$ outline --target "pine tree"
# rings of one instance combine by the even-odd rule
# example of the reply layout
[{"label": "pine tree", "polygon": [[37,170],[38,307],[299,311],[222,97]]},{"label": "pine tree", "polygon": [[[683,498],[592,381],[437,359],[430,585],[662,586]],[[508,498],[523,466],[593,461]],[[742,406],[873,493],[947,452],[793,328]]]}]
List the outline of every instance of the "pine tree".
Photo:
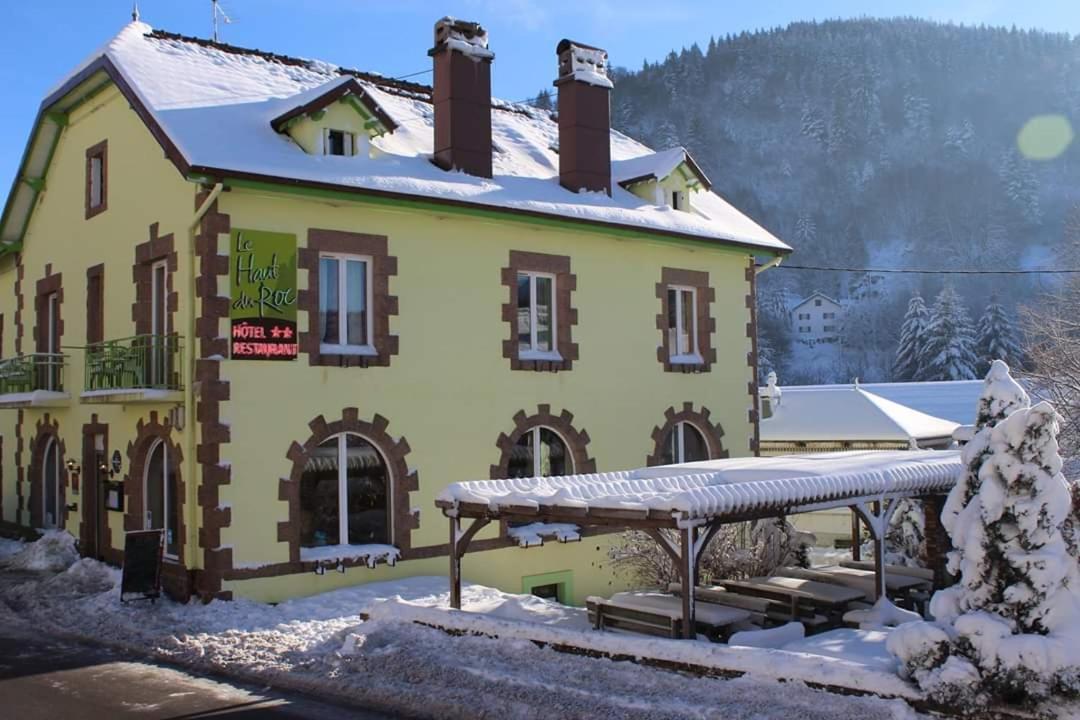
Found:
[{"label": "pine tree", "polygon": [[893,369],[893,379],[897,381],[911,381],[920,377],[926,357],[927,331],[930,319],[930,314],[920,294],[916,292],[911,298],[901,327],[899,344],[896,353]]},{"label": "pine tree", "polygon": [[[984,382],[984,386],[977,405],[972,438],[964,445],[962,456],[964,468],[947,498],[941,514],[941,523],[954,539],[959,532],[958,518],[969,507],[981,488],[980,470],[990,453],[990,438],[994,427],[1015,411],[1029,407],[1031,403],[1026,392],[1011,376],[1008,367],[1003,361],[998,360],[993,362]],[[943,619],[953,618],[966,609],[961,599],[967,583],[979,584],[985,572],[979,566],[984,557],[978,550],[973,558],[967,556],[968,546],[954,542],[954,549],[948,553],[948,568],[950,572],[961,577],[960,583],[933,596],[931,607],[934,616]]]},{"label": "pine tree", "polygon": [[1022,351],[1016,336],[1016,329],[1004,308],[998,301],[997,296],[994,295],[979,321],[977,328],[977,351],[980,364],[979,373],[987,372],[991,363],[997,359],[1003,360],[1012,367],[1019,367],[1021,363]]},{"label": "pine tree", "polygon": [[552,97],[550,91],[545,88],[540,91],[534,99],[533,106],[539,109],[546,110],[552,110]]},{"label": "pine tree", "polygon": [[970,319],[961,299],[952,287],[946,286],[936,298],[927,329],[926,357],[919,380],[967,380],[976,378],[975,367],[977,359]]}]

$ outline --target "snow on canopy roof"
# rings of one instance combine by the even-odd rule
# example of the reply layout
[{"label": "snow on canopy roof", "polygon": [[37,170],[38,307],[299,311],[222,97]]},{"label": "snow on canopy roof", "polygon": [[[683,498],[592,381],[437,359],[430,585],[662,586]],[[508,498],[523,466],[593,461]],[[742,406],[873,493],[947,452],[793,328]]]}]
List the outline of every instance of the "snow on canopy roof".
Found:
[{"label": "snow on canopy roof", "polygon": [[760,436],[762,441],[888,441],[909,442],[951,437],[958,423],[929,415],[867,391],[863,386],[827,386],[805,387],[781,387],[782,398],[778,406],[772,409],[772,416],[760,421]]},{"label": "snow on canopy roof", "polygon": [[[858,386],[866,391],[926,414],[961,424],[970,424],[974,422],[978,401],[984,386],[983,380],[955,381],[892,382],[888,383],[862,383]],[[829,385],[788,386],[780,388],[785,395],[790,391],[820,389],[850,389],[855,386],[849,384]]]},{"label": "snow on canopy roof", "polygon": [[848,505],[856,498],[894,497],[947,492],[954,484],[962,466],[959,450],[940,451],[879,451],[845,452],[715,460],[609,473],[472,481],[449,484],[437,497],[436,503],[444,508],[459,507],[460,503],[478,504],[493,513],[506,506],[532,508],[543,511],[633,510],[679,514],[687,518],[740,516]]},{"label": "snow on canopy roof", "polygon": [[[433,109],[428,88],[346,70],[328,63],[285,58],[155,31],[143,22],[132,22],[70,76],[69,81],[104,55],[115,67],[190,166],[192,175],[225,176],[240,174],[334,186],[352,190],[388,193],[557,216],[568,219],[676,234],[771,252],[788,252],[791,248],[712,192],[697,193],[692,214],[648,203],[620,187],[613,187],[611,197],[601,193],[573,193],[558,184],[558,128],[550,113],[493,99],[493,179],[442,170],[429,161],[433,151]],[[350,74],[399,127],[374,141],[379,157],[310,156],[270,127],[271,121],[297,105],[312,89],[322,87],[343,74]],[[611,131],[611,155],[615,162],[652,154],[650,149],[618,132]]]},{"label": "snow on canopy roof", "polygon": [[673,148],[631,158],[612,162],[612,177],[615,182],[625,187],[634,183],[646,180],[662,180],[668,177],[681,165],[685,164],[706,190],[710,189],[711,183],[684,147],[674,147]]}]

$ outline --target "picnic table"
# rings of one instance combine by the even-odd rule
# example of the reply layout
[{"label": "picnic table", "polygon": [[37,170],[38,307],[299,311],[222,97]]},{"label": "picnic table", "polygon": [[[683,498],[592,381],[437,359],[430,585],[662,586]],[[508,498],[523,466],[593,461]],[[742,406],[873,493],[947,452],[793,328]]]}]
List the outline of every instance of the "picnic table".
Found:
[{"label": "picnic table", "polygon": [[[765,598],[773,601],[790,614],[790,619],[801,622],[811,627],[818,627],[837,622],[852,601],[863,600],[865,596],[860,590],[811,580],[779,576],[762,576],[741,580],[720,580],[721,584],[727,591]],[[825,614],[819,616],[818,610]]]},{"label": "picnic table", "polygon": [[[885,573],[918,578],[924,581],[925,585],[925,589],[932,589],[934,574],[933,570],[924,568],[890,564],[885,564]],[[839,563],[841,567],[871,571],[874,571],[874,563],[867,561],[858,561],[844,560]]]},{"label": "picnic table", "polygon": [[[785,567],[778,569],[778,574],[794,578],[812,580],[844,586],[862,591],[869,600],[876,596],[876,577],[873,571],[834,565],[811,568]],[[920,578],[903,575],[891,574],[886,571],[884,579],[887,594],[894,596],[907,596],[913,591],[924,587],[926,581]]]},{"label": "picnic table", "polygon": [[[592,598],[596,614],[594,625],[602,628],[605,624],[626,629],[641,630],[633,626],[636,616],[638,621],[646,621],[649,615],[663,617],[675,622],[681,621],[683,614],[682,599],[668,594],[651,591],[630,591],[617,593],[607,600]],[[719,640],[730,634],[732,626],[750,620],[752,614],[745,609],[705,603],[695,603],[695,623],[710,639]],[[630,611],[630,615],[622,614],[619,610]]]}]

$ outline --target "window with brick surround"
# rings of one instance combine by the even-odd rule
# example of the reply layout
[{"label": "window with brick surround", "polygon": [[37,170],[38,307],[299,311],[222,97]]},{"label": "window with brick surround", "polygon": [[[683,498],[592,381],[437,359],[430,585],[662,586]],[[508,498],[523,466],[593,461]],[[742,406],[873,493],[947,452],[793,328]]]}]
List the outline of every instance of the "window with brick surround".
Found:
[{"label": "window with brick surround", "polygon": [[572,295],[576,290],[576,276],[570,272],[570,257],[511,250],[508,265],[501,269],[502,284],[507,290],[506,301],[502,307],[502,319],[507,323],[508,336],[503,342],[503,357],[509,360],[512,370],[552,371],[569,371],[578,357],[578,347],[572,338],[573,327],[577,324],[577,312],[572,303]]},{"label": "window with brick surround", "polygon": [[660,282],[656,284],[656,295],[660,302],[660,311],[656,317],[656,327],[660,331],[661,341],[657,349],[657,358],[668,372],[707,372],[716,360],[716,352],[711,345],[711,337],[716,328],[715,319],[711,316],[710,307],[715,299],[715,290],[709,286],[708,272],[663,267]]},{"label": "window with brick surround", "polygon": [[85,215],[87,219],[91,218],[107,209],[108,191],[108,174],[107,141],[103,141],[86,150],[85,210]]}]

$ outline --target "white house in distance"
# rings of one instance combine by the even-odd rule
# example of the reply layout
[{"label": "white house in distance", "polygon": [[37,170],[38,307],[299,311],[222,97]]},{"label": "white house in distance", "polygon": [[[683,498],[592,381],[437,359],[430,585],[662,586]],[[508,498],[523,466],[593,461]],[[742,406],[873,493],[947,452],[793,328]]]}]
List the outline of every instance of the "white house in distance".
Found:
[{"label": "white house in distance", "polygon": [[842,316],[842,305],[818,290],[790,309],[790,317],[795,339],[806,344],[833,343],[838,341]]},{"label": "white house in distance", "polygon": [[[797,455],[856,450],[888,451],[949,448],[953,443],[953,434],[959,423],[930,415],[872,393],[857,384],[853,385],[776,387],[773,375],[762,392],[763,418],[760,423],[760,453],[764,456]],[[838,538],[851,538],[851,514],[845,508],[799,515],[797,528],[816,534],[819,545],[830,545]]]}]

